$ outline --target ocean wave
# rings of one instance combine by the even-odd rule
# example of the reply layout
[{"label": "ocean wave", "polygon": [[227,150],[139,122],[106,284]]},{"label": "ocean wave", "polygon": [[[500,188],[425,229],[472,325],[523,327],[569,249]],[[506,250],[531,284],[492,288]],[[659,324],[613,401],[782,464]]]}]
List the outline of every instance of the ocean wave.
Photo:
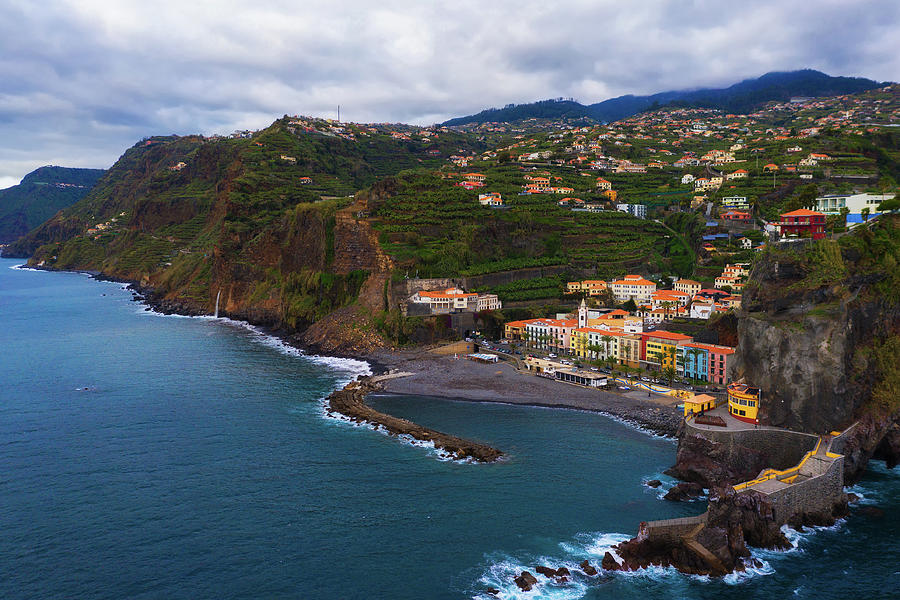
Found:
[{"label": "ocean wave", "polygon": [[[615,545],[631,539],[630,535],[619,533],[595,532],[575,535],[575,539],[558,544],[562,553],[558,556],[530,556],[516,557],[505,555],[489,557],[490,562],[476,582],[478,590],[473,591],[473,599],[484,600],[491,598],[543,598],[575,600],[585,597],[589,589],[611,582],[610,577],[631,580],[644,580],[674,585],[688,581],[704,584],[720,581],[728,585],[739,585],[754,579],[774,574],[775,570],[762,551],[752,551],[750,555],[758,561],[757,566],[749,566],[745,571],[733,573],[721,578],[699,575],[686,575],[671,567],[654,566],[634,571],[604,571],[601,566],[602,557],[608,552],[620,563],[621,558],[614,549]],[[565,567],[572,573],[568,582],[560,583],[536,574],[535,569],[539,564],[555,569]],[[513,579],[526,570],[536,576],[538,582],[532,592],[522,592]],[[600,572],[600,576],[590,577],[584,574],[580,565],[585,559]],[[481,589],[494,588],[500,591],[498,596],[491,596]]]},{"label": "ocean wave", "polygon": [[46,272],[42,269],[39,269],[28,267],[26,262],[18,265],[12,265],[8,267],[9,269],[16,270],[36,272]]},{"label": "ocean wave", "polygon": [[242,329],[249,333],[252,341],[273,349],[285,355],[300,358],[324,366],[343,375],[336,384],[336,389],[342,387],[359,376],[372,374],[371,365],[366,361],[357,359],[309,354],[285,342],[281,338],[266,332],[257,326],[244,321],[223,317],[216,317],[212,315],[200,315],[194,316],[175,314],[167,314],[152,310],[144,310],[136,311],[141,314],[159,317],[166,317],[197,320],[220,324],[235,328]]}]

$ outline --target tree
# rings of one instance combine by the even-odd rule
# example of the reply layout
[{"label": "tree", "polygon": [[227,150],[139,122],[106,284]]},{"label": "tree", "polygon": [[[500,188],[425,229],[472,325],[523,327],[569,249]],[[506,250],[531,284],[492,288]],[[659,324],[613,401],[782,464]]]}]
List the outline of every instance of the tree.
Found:
[{"label": "tree", "polygon": [[846,228],[847,226],[847,217],[849,213],[849,208],[845,207],[840,208],[841,221],[843,222],[843,227]]},{"label": "tree", "polygon": [[878,205],[878,210],[882,212],[892,212],[896,210],[900,209],[900,194],[896,194],[892,199],[885,200]]},{"label": "tree", "polygon": [[601,346],[597,344],[590,344],[586,346],[586,350],[590,353],[590,358],[597,358],[599,354],[602,350]]},{"label": "tree", "polygon": [[870,213],[870,209],[869,207],[865,207],[861,210],[861,214],[863,221],[863,222],[867,222]]},{"label": "tree", "polygon": [[607,358],[611,356],[610,348],[609,347],[610,343],[614,338],[608,335],[601,336],[601,340],[604,344],[604,357]]},{"label": "tree", "polygon": [[670,383],[674,380],[676,373],[675,368],[671,366],[667,366],[663,372],[665,377]]},{"label": "tree", "polygon": [[623,303],[622,308],[630,312],[633,312],[637,310],[637,306],[633,299],[630,299]]}]

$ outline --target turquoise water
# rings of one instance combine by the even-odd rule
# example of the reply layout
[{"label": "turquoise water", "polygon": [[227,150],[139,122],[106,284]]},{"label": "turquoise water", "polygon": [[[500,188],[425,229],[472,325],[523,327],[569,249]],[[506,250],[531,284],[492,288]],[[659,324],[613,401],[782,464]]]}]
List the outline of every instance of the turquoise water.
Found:
[{"label": "turquoise water", "polygon": [[[19,261],[0,261],[0,598],[319,598],[452,599],[477,597],[488,585],[500,588],[502,598],[519,597],[510,577],[539,563],[571,566],[586,558],[598,563],[607,545],[631,536],[641,520],[697,514],[702,505],[664,503],[641,481],[658,476],[672,461],[675,445],[596,414],[410,397],[379,396],[376,406],[454,434],[486,441],[510,453],[503,464],[477,465],[443,461],[433,451],[324,416],[322,396],[368,368],[361,362],[304,356],[249,328],[223,320],[162,317],[144,311],[120,285],[96,282],[83,275],[9,269]],[[767,565],[760,573],[725,581],[690,578],[664,570],[542,587],[527,598],[718,598],[727,593],[749,598],[894,597],[900,575],[900,476],[881,467],[858,487],[868,502],[840,527],[795,537],[799,548],[786,553],[760,553]]]}]

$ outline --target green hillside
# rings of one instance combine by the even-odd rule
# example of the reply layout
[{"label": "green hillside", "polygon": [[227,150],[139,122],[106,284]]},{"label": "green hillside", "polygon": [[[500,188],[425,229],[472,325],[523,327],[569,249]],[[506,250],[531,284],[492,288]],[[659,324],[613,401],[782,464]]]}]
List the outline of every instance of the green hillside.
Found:
[{"label": "green hillside", "polygon": [[0,243],[8,243],[24,235],[51,217],[60,210],[74,204],[83,198],[93,187],[105,171],[100,169],[84,169],[46,166],[39,168],[25,176],[20,184],[0,191]]}]

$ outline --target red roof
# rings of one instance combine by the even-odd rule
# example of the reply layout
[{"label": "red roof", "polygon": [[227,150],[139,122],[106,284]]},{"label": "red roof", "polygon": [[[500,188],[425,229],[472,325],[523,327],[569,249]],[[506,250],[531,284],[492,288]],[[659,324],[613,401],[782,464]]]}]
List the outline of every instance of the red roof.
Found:
[{"label": "red roof", "polygon": [[787,213],[784,213],[779,216],[784,217],[790,217],[797,216],[795,217],[808,216],[825,216],[823,213],[806,209],[798,209]]}]

